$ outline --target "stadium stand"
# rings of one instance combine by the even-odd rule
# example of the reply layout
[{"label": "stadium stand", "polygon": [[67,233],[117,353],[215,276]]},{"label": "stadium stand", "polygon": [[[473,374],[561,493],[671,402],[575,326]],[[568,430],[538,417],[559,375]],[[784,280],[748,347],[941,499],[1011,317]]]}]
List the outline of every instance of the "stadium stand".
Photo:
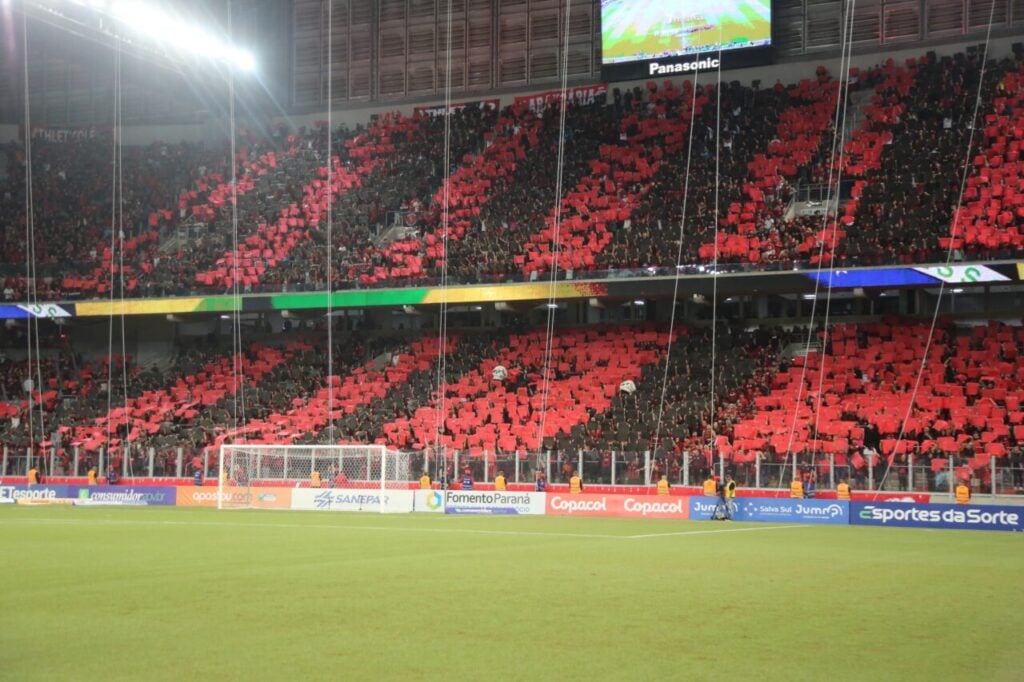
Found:
[{"label": "stadium stand", "polygon": [[739,421],[728,435],[731,447],[741,453],[763,453],[767,461],[782,462],[795,455],[802,466],[824,465],[823,459],[833,455],[835,465],[863,478],[869,456],[884,467],[910,454],[918,462],[927,462],[932,476],[944,470],[952,457],[959,477],[987,477],[990,457],[1002,458],[1024,438],[1024,413],[1020,408],[1020,395],[1024,378],[1024,335],[1019,328],[996,323],[960,329],[948,322],[940,325],[928,350],[928,362],[915,393],[915,385],[929,336],[927,325],[888,319],[875,323],[836,325],[830,333],[825,353],[813,352],[782,362],[767,394],[754,398],[755,413]]},{"label": "stadium stand", "polygon": [[[762,89],[722,82],[718,261],[768,269],[795,262],[815,265],[823,242],[823,259],[842,265],[929,262],[943,258],[951,240],[959,255],[986,258],[1018,254],[1021,211],[1014,203],[1020,174],[1020,60],[1011,58],[990,64],[982,99],[982,114],[957,237],[949,231],[967,139],[980,63],[977,53],[923,57],[850,71],[854,91],[874,92],[862,111],[850,113],[850,138],[844,141],[842,175],[847,182],[836,225],[827,220],[787,215],[795,186],[828,180],[832,123],[839,83],[823,67],[798,83]],[[334,201],[334,286],[381,286],[437,280],[444,263],[453,282],[535,278],[549,271],[553,262],[558,108],[537,112],[520,103],[499,111],[468,106],[451,117],[448,254],[442,253],[443,116],[383,114],[365,127],[334,132],[334,188],[326,188],[325,127],[239,136],[239,287],[243,291],[309,290],[325,286],[325,215],[328,201]],[[575,271],[675,266],[693,89],[691,82],[649,82],[602,105],[569,106],[559,230],[560,268]],[[228,155],[225,149],[163,143],[126,150],[124,237],[115,239],[113,294],[132,297],[231,291],[235,284]],[[110,175],[94,169],[110,167],[111,141],[100,136],[73,143],[38,142],[34,145],[37,287],[40,299],[111,296]],[[708,264],[713,258],[715,89],[713,84],[699,85],[683,265]],[[6,179],[0,214],[20,228],[4,233],[5,299],[23,297],[24,157],[19,146],[6,145]],[[374,232],[389,212],[409,216],[415,228],[386,238]],[[120,290],[120,248],[124,250],[124,292]]]}]

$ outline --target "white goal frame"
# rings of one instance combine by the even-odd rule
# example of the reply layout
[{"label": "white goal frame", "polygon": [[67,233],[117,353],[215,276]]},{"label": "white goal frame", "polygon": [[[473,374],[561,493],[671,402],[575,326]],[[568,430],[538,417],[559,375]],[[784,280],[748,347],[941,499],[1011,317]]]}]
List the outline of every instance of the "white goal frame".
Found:
[{"label": "white goal frame", "polygon": [[[415,474],[411,468],[414,456],[410,453],[389,450],[383,445],[373,444],[351,445],[279,445],[257,444],[222,444],[219,451],[218,464],[217,509],[253,508],[252,495],[267,487],[308,488],[312,470],[321,473],[321,489],[328,490],[334,488],[335,481],[329,472],[343,474],[349,487],[380,493],[379,512],[407,511],[403,508],[391,508],[383,502],[393,496],[383,495],[386,490],[409,490]],[[235,499],[242,499],[244,503],[236,503]],[[245,491],[241,496],[233,494]]]}]

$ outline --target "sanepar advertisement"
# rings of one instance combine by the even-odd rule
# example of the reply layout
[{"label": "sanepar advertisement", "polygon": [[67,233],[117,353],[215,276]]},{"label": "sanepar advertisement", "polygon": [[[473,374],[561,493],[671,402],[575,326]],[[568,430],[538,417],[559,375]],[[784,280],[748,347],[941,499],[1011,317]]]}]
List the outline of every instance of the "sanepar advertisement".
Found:
[{"label": "sanepar advertisement", "polygon": [[718,2],[703,0],[601,0],[602,57],[602,77],[606,80],[615,81],[712,71],[721,68],[733,68],[769,62],[772,39],[771,0],[722,0]]}]

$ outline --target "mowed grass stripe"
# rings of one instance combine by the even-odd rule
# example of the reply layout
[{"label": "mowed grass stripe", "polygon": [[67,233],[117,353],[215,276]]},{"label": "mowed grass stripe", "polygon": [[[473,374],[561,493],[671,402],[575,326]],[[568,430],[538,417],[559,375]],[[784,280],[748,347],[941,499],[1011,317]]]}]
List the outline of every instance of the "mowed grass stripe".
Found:
[{"label": "mowed grass stripe", "polygon": [[[872,679],[1019,679],[1018,645],[1024,598],[1017,586],[1024,550],[1017,534],[807,526],[796,532],[732,532],[749,526],[692,522],[564,518],[497,518],[162,509],[0,508],[1,680],[362,679],[434,680],[659,679],[698,680],[756,676],[763,680]],[[635,536],[656,536],[658,541],[634,542]]]}]

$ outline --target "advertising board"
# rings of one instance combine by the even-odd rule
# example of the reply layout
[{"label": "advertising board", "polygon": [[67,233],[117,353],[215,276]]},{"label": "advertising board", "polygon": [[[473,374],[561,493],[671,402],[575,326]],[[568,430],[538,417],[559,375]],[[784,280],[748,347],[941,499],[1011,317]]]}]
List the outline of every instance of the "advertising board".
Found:
[{"label": "advertising board", "polygon": [[123,486],[80,486],[74,485],[69,487],[69,497],[74,499],[76,505],[161,506],[172,506],[176,504],[177,490],[174,486],[143,486],[139,487]]},{"label": "advertising board", "polygon": [[892,526],[926,528],[981,530],[1024,531],[1024,507],[1011,506],[867,502],[852,502],[851,506],[850,525]]},{"label": "advertising board", "polygon": [[35,485],[15,484],[13,485],[0,485],[0,503],[6,503],[24,501],[43,502],[69,498],[70,494],[69,485]]},{"label": "advertising board", "polygon": [[360,512],[381,512],[382,505],[390,511],[401,512],[410,512],[413,508],[413,491],[409,490],[337,489],[322,489],[303,488],[291,490],[291,508],[298,510]]},{"label": "advertising board", "polygon": [[427,513],[444,513],[444,493],[440,490],[415,490],[413,511]]},{"label": "advertising board", "polygon": [[220,493],[216,487],[208,486],[191,487],[183,486],[177,488],[176,506],[185,506],[218,507],[218,499],[224,500],[222,506],[231,507],[240,507],[266,509],[291,509],[291,499],[292,489],[284,487],[227,487]]},{"label": "advertising board", "polygon": [[543,515],[545,511],[545,494],[533,492],[468,491],[457,490],[444,491],[444,510],[446,514],[522,515]]},{"label": "advertising board", "polygon": [[657,518],[688,519],[690,514],[690,506],[687,497],[668,497],[644,495],[637,496],[608,494],[576,494],[552,493],[547,495],[546,514],[552,515],[645,518]]},{"label": "advertising board", "polygon": [[[732,502],[731,517],[733,521],[762,522],[770,522],[844,525],[848,523],[850,512],[850,503],[845,501],[831,500],[764,498],[749,498],[739,497]],[[695,496],[690,499],[690,518],[697,520],[711,520],[719,501],[717,497]]]}]

